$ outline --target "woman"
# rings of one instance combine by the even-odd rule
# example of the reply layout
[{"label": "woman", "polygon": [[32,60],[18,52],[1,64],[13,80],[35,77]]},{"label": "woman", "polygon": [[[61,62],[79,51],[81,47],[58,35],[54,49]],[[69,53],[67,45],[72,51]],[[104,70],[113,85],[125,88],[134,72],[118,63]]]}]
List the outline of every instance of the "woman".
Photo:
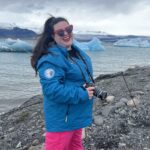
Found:
[{"label": "woman", "polygon": [[46,127],[45,148],[47,150],[83,150],[82,141],[82,128],[86,127],[92,123],[92,115],[93,93],[94,87],[86,87],[85,85],[87,82],[91,82],[92,71],[92,67],[90,59],[80,48],[73,44],[73,27],[65,18],[57,17],[59,18],[51,17],[45,23],[43,32],[41,36],[34,49],[31,61],[32,66],[39,75],[43,93],[44,97],[44,110]]}]

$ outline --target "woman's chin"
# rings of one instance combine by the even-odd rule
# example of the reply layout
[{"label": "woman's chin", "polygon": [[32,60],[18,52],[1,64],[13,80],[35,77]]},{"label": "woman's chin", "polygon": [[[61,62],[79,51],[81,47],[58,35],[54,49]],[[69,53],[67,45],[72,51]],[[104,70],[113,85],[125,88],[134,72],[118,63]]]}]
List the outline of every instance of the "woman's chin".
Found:
[{"label": "woman's chin", "polygon": [[71,49],[72,42],[64,45],[67,49]]}]

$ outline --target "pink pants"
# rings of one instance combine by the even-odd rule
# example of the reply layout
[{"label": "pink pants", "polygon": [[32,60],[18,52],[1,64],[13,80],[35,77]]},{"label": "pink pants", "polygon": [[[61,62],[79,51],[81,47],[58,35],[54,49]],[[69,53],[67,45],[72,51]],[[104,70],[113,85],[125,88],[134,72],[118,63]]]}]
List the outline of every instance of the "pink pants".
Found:
[{"label": "pink pants", "polygon": [[78,129],[80,130],[76,130],[64,132],[48,132],[46,133],[45,142],[45,150],[84,150],[82,143],[82,129]]}]

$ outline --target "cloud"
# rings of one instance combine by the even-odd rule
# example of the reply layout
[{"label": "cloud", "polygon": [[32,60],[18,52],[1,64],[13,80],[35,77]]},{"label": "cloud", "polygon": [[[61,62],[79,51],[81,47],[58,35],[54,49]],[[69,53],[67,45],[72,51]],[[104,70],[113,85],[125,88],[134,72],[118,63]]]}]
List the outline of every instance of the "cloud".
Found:
[{"label": "cloud", "polygon": [[149,0],[124,0],[126,1],[120,0],[85,0],[78,0],[74,1],[66,0],[44,0],[29,0],[31,1],[23,0],[7,0],[3,1],[0,1],[0,5],[4,7],[1,8],[1,10],[5,10],[13,12],[26,12],[41,10],[42,12],[42,9],[48,8],[52,10],[54,10],[60,8],[70,9],[73,8],[78,10],[79,11],[87,9],[94,10],[93,12],[94,14],[94,11],[102,11],[114,13],[128,13],[139,3],[144,2],[148,4],[150,3]]},{"label": "cloud", "polygon": [[37,28],[41,28],[45,21],[49,16],[51,14],[55,16],[62,16],[67,18],[71,23],[75,25],[76,29],[80,28],[81,29],[98,30],[102,30],[114,33],[120,34],[124,33],[125,34],[130,32],[135,34],[135,33],[146,33],[150,32],[149,26],[148,19],[150,15],[150,1],[148,0],[118,0],[78,0],[74,1],[66,0],[29,0],[31,1],[23,0],[6,0],[4,1],[0,1],[0,6],[2,6],[0,12],[1,19],[0,22],[14,23],[14,22],[20,26],[24,27]]}]

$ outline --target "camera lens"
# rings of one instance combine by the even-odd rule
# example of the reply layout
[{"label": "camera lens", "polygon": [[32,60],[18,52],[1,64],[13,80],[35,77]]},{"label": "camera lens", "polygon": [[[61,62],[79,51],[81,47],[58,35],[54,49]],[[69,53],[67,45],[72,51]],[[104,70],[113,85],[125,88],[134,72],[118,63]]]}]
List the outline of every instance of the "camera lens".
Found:
[{"label": "camera lens", "polygon": [[107,92],[105,91],[103,91],[97,87],[95,87],[94,93],[94,97],[95,96],[101,99],[102,100],[106,99],[107,95]]}]

